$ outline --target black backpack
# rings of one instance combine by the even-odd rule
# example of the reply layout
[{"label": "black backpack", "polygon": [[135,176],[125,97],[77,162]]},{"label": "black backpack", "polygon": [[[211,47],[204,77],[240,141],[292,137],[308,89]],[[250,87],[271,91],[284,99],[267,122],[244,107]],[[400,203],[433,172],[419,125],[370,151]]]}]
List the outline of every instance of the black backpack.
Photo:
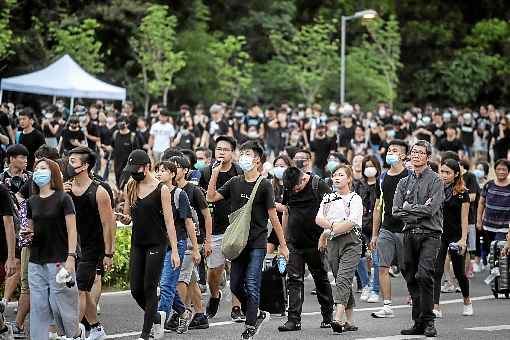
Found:
[{"label": "black backpack", "polygon": [[[90,176],[92,180],[94,185],[103,187],[107,192],[110,198],[112,208],[115,208],[115,203],[113,191],[110,185],[100,177],[93,173]],[[97,189],[95,190],[89,191],[89,199],[93,206],[97,206],[96,195]]]}]

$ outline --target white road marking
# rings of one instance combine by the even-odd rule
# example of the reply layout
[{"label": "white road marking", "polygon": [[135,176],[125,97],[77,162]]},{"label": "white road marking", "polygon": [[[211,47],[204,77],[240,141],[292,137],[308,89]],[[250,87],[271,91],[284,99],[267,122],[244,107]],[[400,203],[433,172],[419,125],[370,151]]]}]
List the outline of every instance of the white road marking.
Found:
[{"label": "white road marking", "polygon": [[[396,335],[394,336],[377,338],[373,338],[361,339],[364,340],[374,339],[381,340],[395,340],[414,339],[418,339],[425,338],[422,336],[417,337],[415,336],[410,337],[408,336]],[[136,336],[140,334],[140,330],[136,332],[133,332],[114,334],[106,336],[106,339],[117,339],[125,337]],[[235,324],[233,321],[224,321],[220,322],[209,323],[210,327],[225,326]],[[470,299],[473,301],[479,301],[495,299],[493,295],[488,295],[484,296],[474,297]],[[376,306],[378,307],[373,307],[354,309],[355,312],[374,311],[379,310],[382,306]],[[442,305],[462,303],[463,299],[455,299],[442,301],[439,303]],[[393,309],[398,309],[409,308],[412,306],[405,304],[407,305],[400,305],[392,306]],[[320,312],[310,312],[306,313],[302,313],[302,316],[309,316],[320,315]]]},{"label": "white road marking", "polygon": [[[368,338],[356,339],[359,340],[398,340],[417,339],[424,339],[427,337],[420,335],[395,335],[393,336],[378,337],[372,338]],[[433,338],[428,338],[431,339],[435,339]]]},{"label": "white road marking", "polygon": [[491,331],[506,330],[510,330],[510,325],[499,325],[495,326],[477,327],[468,328],[464,328],[467,330],[476,331]]}]

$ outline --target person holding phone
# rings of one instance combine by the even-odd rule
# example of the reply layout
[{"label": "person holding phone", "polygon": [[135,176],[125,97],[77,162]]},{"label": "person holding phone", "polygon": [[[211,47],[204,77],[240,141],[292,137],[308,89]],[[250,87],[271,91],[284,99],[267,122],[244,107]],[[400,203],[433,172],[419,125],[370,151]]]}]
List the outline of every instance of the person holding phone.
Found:
[{"label": "person holding phone", "polygon": [[445,199],[443,205],[443,233],[441,239],[441,246],[437,258],[435,268],[434,293],[434,313],[437,318],[442,318],[442,313],[439,307],[439,303],[441,288],[441,281],[443,274],[445,261],[447,253],[449,253],[452,263],[455,276],[459,284],[464,299],[463,316],[473,316],[473,308],[469,294],[469,281],[465,272],[465,260],[467,245],[469,207],[470,203],[468,190],[465,188],[460,166],[459,162],[453,159],[444,159],[440,168],[440,176],[444,184]]},{"label": "person holding phone", "polygon": [[116,215],[122,223],[127,225],[133,221],[131,244],[130,269],[130,282],[131,294],[138,304],[144,311],[144,319],[142,331],[139,339],[145,340],[152,339],[151,330],[155,339],[161,338],[164,334],[164,325],[167,314],[163,311],[157,311],[158,305],[157,288],[159,283],[164,260],[169,241],[171,248],[171,254],[170,259],[173,269],[180,267],[180,261],[177,244],[177,236],[171,206],[171,195],[168,188],[151,174],[151,161],[145,150],[135,150],[130,153],[126,169],[131,177],[126,186],[125,193],[126,201],[124,205],[124,215]]}]

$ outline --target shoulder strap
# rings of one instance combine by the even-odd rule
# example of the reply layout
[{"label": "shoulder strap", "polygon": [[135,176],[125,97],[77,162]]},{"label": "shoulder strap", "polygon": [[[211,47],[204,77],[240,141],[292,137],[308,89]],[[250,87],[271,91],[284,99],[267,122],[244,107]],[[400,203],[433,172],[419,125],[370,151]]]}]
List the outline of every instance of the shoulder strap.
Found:
[{"label": "shoulder strap", "polygon": [[263,178],[264,177],[260,176],[259,177],[256,182],[254,187],[250,195],[249,200],[247,203],[248,204],[252,204],[257,192],[259,186]]},{"label": "shoulder strap", "polygon": [[180,195],[182,191],[183,190],[178,187],[175,187],[174,196],[174,205],[177,211],[179,208]]},{"label": "shoulder strap", "polygon": [[130,132],[130,141],[133,146],[136,136],[134,132]]},{"label": "shoulder strap", "polygon": [[113,133],[112,137],[113,141],[115,141],[117,136],[118,136],[118,134],[119,130],[115,130]]},{"label": "shoulder strap", "polygon": [[[92,206],[97,206],[97,190],[101,184],[96,179],[92,179],[91,187],[90,187],[87,189],[89,197],[89,200]],[[92,186],[95,186],[95,190],[90,190]]]},{"label": "shoulder strap", "polygon": [[316,175],[312,175],[312,188],[313,194],[316,200],[321,201],[322,199],[322,198],[319,192],[319,187],[320,177]]},{"label": "shoulder strap", "polygon": [[387,171],[383,171],[385,172],[382,172],[379,178],[379,183],[381,192],[382,192],[384,180],[387,174]]}]

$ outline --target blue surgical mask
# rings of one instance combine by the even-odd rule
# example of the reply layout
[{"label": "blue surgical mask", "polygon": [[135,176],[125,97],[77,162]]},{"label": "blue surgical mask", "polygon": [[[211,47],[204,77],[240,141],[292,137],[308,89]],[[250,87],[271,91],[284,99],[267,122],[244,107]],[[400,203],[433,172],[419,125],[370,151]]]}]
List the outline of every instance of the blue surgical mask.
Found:
[{"label": "blue surgical mask", "polygon": [[399,162],[399,156],[397,155],[391,154],[387,154],[386,157],[386,163],[391,166]]},{"label": "blue surgical mask", "polygon": [[195,164],[195,166],[194,164],[195,169],[199,170],[203,170],[207,165],[205,161],[201,160],[198,160]]},{"label": "blue surgical mask", "polygon": [[250,171],[253,167],[253,158],[249,156],[245,155],[244,155],[239,158],[239,165],[244,172]]},{"label": "blue surgical mask", "polygon": [[328,171],[328,172],[332,173],[333,170],[338,166],[339,162],[332,160],[331,160],[327,162],[326,168]]},{"label": "blue surgical mask", "polygon": [[36,170],[33,174],[33,180],[35,184],[39,187],[41,187],[50,183],[51,179],[51,171],[48,169],[43,169],[41,170]]},{"label": "blue surgical mask", "polygon": [[485,174],[483,170],[477,169],[473,171],[474,175],[479,179],[484,177]]},{"label": "blue surgical mask", "polygon": [[395,130],[388,130],[387,133],[388,137],[393,138],[395,137]]},{"label": "blue surgical mask", "polygon": [[278,166],[273,169],[274,175],[277,179],[281,180],[283,177],[284,173],[286,169],[286,167],[285,167]]}]

